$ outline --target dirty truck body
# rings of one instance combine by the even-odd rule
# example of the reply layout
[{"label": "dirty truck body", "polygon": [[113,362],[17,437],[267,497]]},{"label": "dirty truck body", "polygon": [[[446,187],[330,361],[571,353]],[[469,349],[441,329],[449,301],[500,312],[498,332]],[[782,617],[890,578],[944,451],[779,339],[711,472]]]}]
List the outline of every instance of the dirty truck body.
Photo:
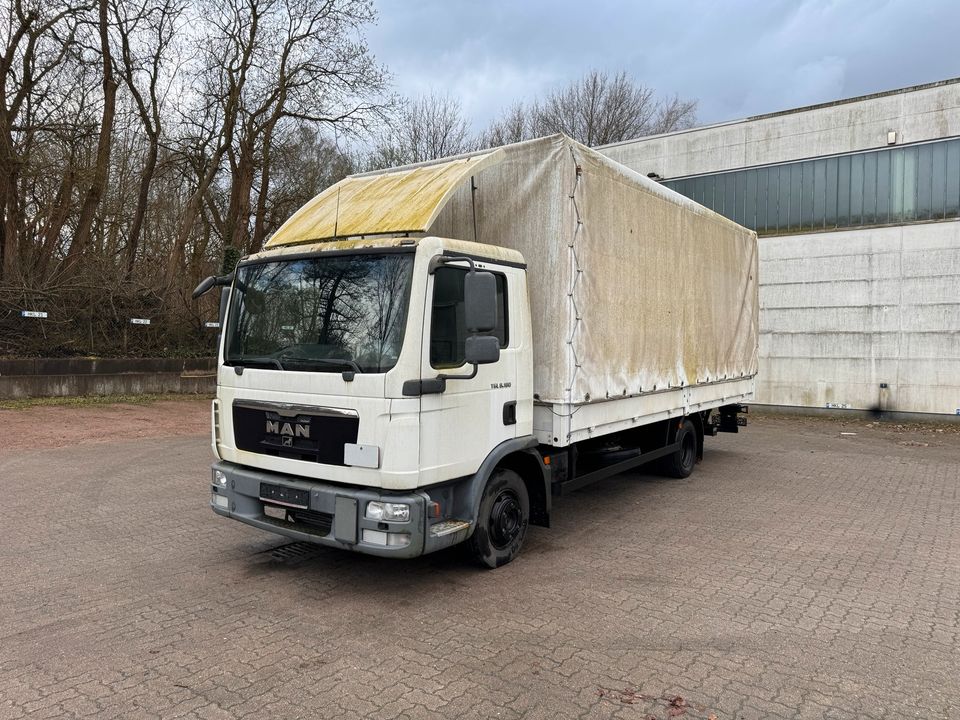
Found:
[{"label": "dirty truck body", "polygon": [[755,234],[560,135],[459,158],[347,178],[305,205],[272,237],[263,251],[242,260],[233,274],[206,283],[223,285],[217,391],[213,407],[212,509],[217,513],[287,537],[377,555],[408,558],[467,541],[476,558],[492,568],[509,561],[518,553],[529,524],[549,525],[552,497],[653,460],[669,475],[687,476],[702,456],[704,437],[738,429],[742,402],[752,398],[757,364],[757,253]]}]

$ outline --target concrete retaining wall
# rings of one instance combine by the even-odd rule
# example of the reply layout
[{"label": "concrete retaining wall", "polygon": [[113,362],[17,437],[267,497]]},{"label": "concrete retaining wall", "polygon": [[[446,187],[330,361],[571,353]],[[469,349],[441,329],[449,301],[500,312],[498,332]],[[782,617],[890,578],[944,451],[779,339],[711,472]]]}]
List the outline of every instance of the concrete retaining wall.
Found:
[{"label": "concrete retaining wall", "polygon": [[184,393],[213,394],[215,390],[215,360],[211,358],[191,359],[160,358],[156,359],[39,359],[24,359],[0,360],[0,399],[21,399],[37,397],[64,397],[86,395],[99,395]]}]

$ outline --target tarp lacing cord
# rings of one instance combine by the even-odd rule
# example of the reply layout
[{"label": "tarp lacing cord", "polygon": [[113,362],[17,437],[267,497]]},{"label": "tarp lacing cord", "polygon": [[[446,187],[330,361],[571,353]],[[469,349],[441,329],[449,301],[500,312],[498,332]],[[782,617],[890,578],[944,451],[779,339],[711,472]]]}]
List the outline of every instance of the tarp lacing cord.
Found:
[{"label": "tarp lacing cord", "polygon": [[[576,243],[581,231],[582,221],[576,195],[582,176],[582,170],[573,148],[570,148],[571,155],[576,167],[576,177],[574,186],[569,196],[575,209],[576,223],[573,234],[568,243],[573,268],[573,276],[568,294],[573,312],[573,322],[567,342],[573,366],[567,390],[568,404],[573,404],[573,389],[581,366],[577,354],[574,341],[579,329],[581,318],[575,294],[582,270],[577,252]],[[575,410],[565,417],[570,417],[577,411]]]}]

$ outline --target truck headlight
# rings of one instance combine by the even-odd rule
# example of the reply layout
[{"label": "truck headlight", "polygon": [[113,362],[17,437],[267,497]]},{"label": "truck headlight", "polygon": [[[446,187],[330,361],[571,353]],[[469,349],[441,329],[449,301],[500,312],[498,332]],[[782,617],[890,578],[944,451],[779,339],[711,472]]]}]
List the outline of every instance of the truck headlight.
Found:
[{"label": "truck headlight", "polygon": [[215,484],[221,487],[225,487],[227,482],[226,474],[219,470],[215,470]]},{"label": "truck headlight", "polygon": [[365,513],[365,518],[374,520],[391,522],[407,522],[410,518],[410,506],[407,504],[375,501],[371,501],[367,505]]}]

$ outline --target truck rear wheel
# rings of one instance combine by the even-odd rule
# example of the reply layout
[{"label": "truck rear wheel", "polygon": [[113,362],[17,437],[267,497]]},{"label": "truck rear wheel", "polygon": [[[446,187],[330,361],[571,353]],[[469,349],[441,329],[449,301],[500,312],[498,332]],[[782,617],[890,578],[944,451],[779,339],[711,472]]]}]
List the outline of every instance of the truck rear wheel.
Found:
[{"label": "truck rear wheel", "polygon": [[468,541],[471,554],[476,561],[489,568],[497,568],[511,561],[520,551],[529,525],[530,511],[529,498],[524,482],[514,471],[507,469],[497,469],[489,479],[481,500],[476,529]]},{"label": "truck rear wheel", "polygon": [[679,447],[675,452],[664,459],[662,466],[663,471],[668,475],[675,478],[686,478],[693,472],[697,459],[697,438],[696,431],[691,421],[687,418],[682,424],[677,433],[675,442],[679,443]]}]

